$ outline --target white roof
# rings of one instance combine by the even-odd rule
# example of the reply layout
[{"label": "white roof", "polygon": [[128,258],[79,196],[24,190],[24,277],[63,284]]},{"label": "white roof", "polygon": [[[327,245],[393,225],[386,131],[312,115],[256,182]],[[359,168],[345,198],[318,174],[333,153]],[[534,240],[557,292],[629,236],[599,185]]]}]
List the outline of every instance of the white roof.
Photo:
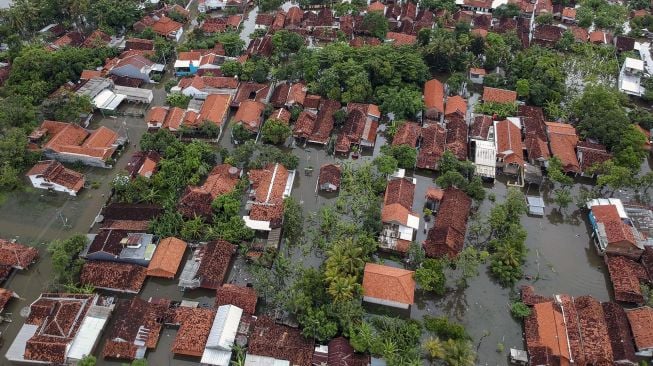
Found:
[{"label": "white roof", "polygon": [[640,60],[632,58],[626,58],[625,61],[625,66],[626,68],[630,68],[635,70],[644,71],[644,64],[643,60]]},{"label": "white roof", "polygon": [[404,240],[412,241],[414,232],[415,229],[407,227],[408,226],[399,225],[399,239]]},{"label": "white roof", "polygon": [[419,224],[420,220],[418,216],[415,216],[410,214],[408,215],[407,226],[416,230],[419,229]]},{"label": "white roof", "polygon": [[218,348],[226,351],[232,348],[243,311],[241,308],[233,305],[224,305],[219,307],[213,322],[206,345],[207,348]]},{"label": "white roof", "polygon": [[290,362],[286,360],[279,360],[271,357],[261,356],[257,355],[247,354],[245,360],[245,366],[290,366]]},{"label": "white roof", "polygon": [[519,117],[507,117],[506,119],[511,122],[515,125],[521,129],[521,121]]},{"label": "white roof", "polygon": [[97,108],[105,110],[115,110],[126,97],[125,95],[121,94],[117,94],[112,91],[108,89],[106,89],[101,92],[93,99],[93,103]]},{"label": "white roof", "polygon": [[488,166],[492,167],[496,167],[496,147],[494,142],[481,140],[475,140],[475,146],[476,144],[475,153],[475,158],[474,163],[476,164]]},{"label": "white roof", "polygon": [[600,205],[612,205],[616,206],[619,215],[621,219],[629,218],[624,208],[621,200],[616,198],[600,198],[591,200],[587,203],[587,206],[590,210],[593,206]]},{"label": "white roof", "polygon": [[192,61],[186,60],[176,60],[174,64],[174,68],[186,68],[190,66],[191,62]]},{"label": "white roof", "polygon": [[633,94],[641,95],[643,92],[641,85],[641,80],[639,76],[622,73],[621,72],[619,80],[619,86],[620,90]]},{"label": "white roof", "polygon": [[251,220],[249,216],[243,216],[243,220],[245,221],[246,226],[254,230],[265,231],[269,231],[271,230],[270,223],[269,221]]},{"label": "white roof", "polygon": [[201,365],[224,366],[229,366],[232,354],[232,351],[226,351],[208,348],[205,348],[201,359]]},{"label": "white roof", "polygon": [[5,356],[8,360],[17,362],[24,361],[24,354],[27,341],[37,332],[38,326],[30,324],[24,324],[20,329],[18,333],[15,337]]},{"label": "white roof", "polygon": [[92,354],[93,349],[107,321],[107,318],[90,317],[88,315],[83,321],[78,331],[68,352],[67,357],[76,360],[81,360],[84,356]]},{"label": "white roof", "polygon": [[114,89],[117,93],[124,95],[126,99],[130,100],[151,102],[153,99],[153,94],[152,90],[148,89],[140,88],[129,87],[116,85]]}]

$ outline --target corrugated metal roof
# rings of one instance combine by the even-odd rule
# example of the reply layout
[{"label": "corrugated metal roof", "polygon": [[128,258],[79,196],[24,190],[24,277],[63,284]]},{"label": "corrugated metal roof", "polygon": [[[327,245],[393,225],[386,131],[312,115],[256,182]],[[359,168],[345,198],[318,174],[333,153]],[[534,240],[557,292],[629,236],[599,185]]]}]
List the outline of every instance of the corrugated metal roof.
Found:
[{"label": "corrugated metal roof", "polygon": [[290,366],[290,362],[286,360],[280,360],[270,357],[256,355],[248,354],[247,353],[244,366]]},{"label": "corrugated metal roof", "polygon": [[211,348],[220,349],[226,351],[230,350],[234,342],[243,311],[241,308],[233,305],[224,305],[219,307],[206,343],[206,348]]},{"label": "corrugated metal roof", "polygon": [[224,366],[229,366],[232,354],[232,351],[227,351],[219,350],[215,349],[205,348],[201,360],[201,365]]},{"label": "corrugated metal roof", "polygon": [[18,362],[25,361],[24,356],[26,344],[29,339],[37,332],[38,326],[30,324],[24,324],[21,328],[19,332],[14,339],[6,354],[6,358],[11,361]]},{"label": "corrugated metal roof", "polygon": [[106,323],[108,318],[86,317],[83,321],[71,346],[66,357],[77,360],[81,360],[84,356],[92,354],[93,349]]}]

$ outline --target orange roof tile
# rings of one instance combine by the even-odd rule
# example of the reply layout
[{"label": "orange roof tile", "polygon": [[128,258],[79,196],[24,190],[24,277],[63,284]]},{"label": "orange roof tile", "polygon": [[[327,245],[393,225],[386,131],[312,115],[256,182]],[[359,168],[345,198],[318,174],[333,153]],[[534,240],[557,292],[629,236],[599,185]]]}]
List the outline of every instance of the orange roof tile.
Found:
[{"label": "orange roof tile", "polygon": [[152,30],[158,34],[165,36],[182,28],[182,24],[175,21],[170,18],[166,17],[162,17],[162,18],[152,25]]},{"label": "orange roof tile", "polygon": [[388,32],[386,35],[386,40],[392,41],[393,46],[411,45],[415,44],[417,40],[416,36],[414,35],[407,34],[403,33],[392,32]]},{"label": "orange roof tile", "polygon": [[157,277],[174,278],[184,255],[187,244],[183,241],[174,237],[168,237],[160,241],[156,248],[156,250],[147,268],[147,275]]},{"label": "orange roof tile", "polygon": [[241,102],[239,107],[233,119],[236,124],[241,124],[249,130],[256,133],[259,129],[262,121],[262,115],[265,108],[264,104],[258,101],[254,100],[246,100]]},{"label": "orange roof tile", "polygon": [[504,103],[512,103],[516,101],[517,97],[517,93],[514,91],[489,87],[484,87],[483,94],[483,101],[487,102]]},{"label": "orange roof tile", "polygon": [[150,109],[145,119],[148,124],[157,125],[163,125],[164,122],[168,113],[168,108],[161,106],[155,106]]},{"label": "orange roof tile", "polygon": [[540,344],[549,348],[553,355],[557,356],[569,362],[570,358],[570,350],[568,344],[565,320],[563,314],[555,306],[553,302],[545,302],[534,305],[534,314],[537,320],[538,339]]},{"label": "orange roof tile", "polygon": [[380,1],[376,1],[372,3],[367,7],[368,12],[381,11],[381,12],[385,11],[386,6]]},{"label": "orange roof tile", "polygon": [[626,314],[631,327],[637,348],[641,350],[653,348],[653,308],[646,306],[635,309],[630,309],[626,310]]},{"label": "orange roof tile", "polygon": [[98,70],[83,70],[80,76],[80,80],[89,80],[93,78],[98,78],[102,76],[102,72]]},{"label": "orange roof tile", "polygon": [[547,129],[551,151],[553,155],[559,158],[562,163],[563,169],[566,172],[580,172],[580,167],[577,158],[576,150],[575,149],[578,142],[578,137],[575,129],[572,125],[561,123],[549,122],[545,122]]},{"label": "orange roof tile", "polygon": [[163,124],[163,128],[174,130],[178,130],[182,124],[186,111],[183,109],[176,107],[172,107],[168,112],[164,120]]},{"label": "orange roof tile", "polygon": [[562,12],[562,17],[573,19],[577,18],[576,17],[576,10],[575,8],[565,7]]},{"label": "orange roof tile", "polygon": [[228,94],[209,94],[206,99],[200,110],[198,118],[199,122],[209,121],[219,126],[223,124],[228,111],[232,96]]},{"label": "orange roof tile", "polygon": [[425,83],[423,92],[424,96],[424,103],[426,109],[430,109],[435,108],[438,112],[443,113],[444,111],[444,86],[439,80],[435,79],[431,79]]},{"label": "orange roof tile", "polygon": [[445,109],[445,116],[455,113],[465,117],[467,110],[467,104],[465,99],[458,95],[454,96],[448,97]]},{"label": "orange roof tile", "polygon": [[414,272],[402,269],[371,263],[366,263],[364,273],[362,285],[363,289],[363,296],[368,297],[396,302],[410,305],[414,303],[415,281],[413,277]]},{"label": "orange roof tile", "polygon": [[524,164],[523,145],[521,138],[521,132],[520,128],[509,120],[504,120],[496,123],[496,131],[495,131],[497,142],[497,156],[502,157],[506,164],[516,164],[520,166]]}]

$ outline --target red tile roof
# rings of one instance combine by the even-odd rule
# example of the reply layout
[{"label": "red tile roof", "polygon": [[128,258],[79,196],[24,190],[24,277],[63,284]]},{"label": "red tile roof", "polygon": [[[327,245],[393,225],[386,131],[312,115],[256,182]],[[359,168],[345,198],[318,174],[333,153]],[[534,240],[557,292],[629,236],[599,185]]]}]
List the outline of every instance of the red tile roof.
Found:
[{"label": "red tile roof", "polygon": [[80,275],[80,283],[83,285],[90,285],[97,288],[120,292],[135,293],[139,293],[145,281],[147,268],[134,264],[120,263],[101,261],[87,261],[83,266]]},{"label": "red tile roof", "polygon": [[186,242],[174,237],[168,237],[163,239],[159,242],[148,266],[147,271],[147,276],[170,278],[174,278],[177,272],[184,255],[187,246]]},{"label": "red tile roof", "polygon": [[80,76],[80,80],[88,80],[94,78],[98,78],[102,76],[102,72],[98,70],[83,70]]},{"label": "red tile roof", "polygon": [[606,234],[608,245],[615,243],[627,242],[633,245],[636,243],[634,235],[632,231],[632,227],[623,222],[620,217],[616,206],[612,205],[596,205],[591,208],[592,215],[596,218],[597,223],[603,223]]},{"label": "red tile roof", "polygon": [[425,83],[423,92],[424,96],[424,100],[425,110],[434,109],[439,113],[444,113],[444,86],[439,80],[435,79],[431,79]]},{"label": "red tile roof", "polygon": [[496,123],[495,137],[497,142],[497,156],[503,159],[505,164],[515,164],[520,166],[524,165],[523,147],[520,128],[515,124],[508,120],[504,120]]},{"label": "red tile roof", "polygon": [[578,137],[575,128],[571,125],[562,123],[546,122],[548,136],[552,154],[561,160],[564,172],[572,172],[576,173],[580,172],[580,167],[577,158],[575,148],[578,142]]},{"label": "red tile roof", "polygon": [[145,120],[148,125],[159,125],[163,126],[163,122],[164,122],[168,114],[168,108],[161,106],[154,106],[149,110],[147,116],[146,114]]},{"label": "red tile roof", "polygon": [[83,187],[85,183],[84,175],[73,170],[66,168],[60,163],[54,160],[47,160],[45,161],[41,161],[34,165],[26,174],[26,176],[39,176],[48,181],[65,187],[75,192],[79,192]]},{"label": "red tile roof", "polygon": [[635,309],[629,309],[625,311],[632,330],[637,348],[638,350],[653,349],[653,309],[649,305]]},{"label": "red tile roof", "polygon": [[503,89],[488,87],[484,87],[482,100],[486,102],[505,103],[512,103],[516,101],[517,97],[517,92]]},{"label": "red tile roof", "polygon": [[258,132],[262,122],[262,118],[265,107],[263,103],[253,100],[246,100],[241,102],[239,107],[233,119],[236,124],[241,124],[247,129],[254,133]]},{"label": "red tile roof", "polygon": [[640,281],[648,281],[648,276],[643,266],[631,259],[622,256],[606,255],[605,260],[612,283],[615,295],[615,299],[618,301],[640,304],[644,303],[644,299],[640,287]]},{"label": "red tile roof", "polygon": [[455,188],[446,188],[436,217],[434,226],[429,230],[426,240],[423,245],[427,256],[432,257],[445,257],[454,258],[459,254],[463,247],[466,232],[467,222],[470,212],[472,200],[465,192]]},{"label": "red tile roof", "polygon": [[488,139],[489,135],[490,127],[493,127],[493,120],[491,116],[484,115],[480,115],[475,117],[471,126],[469,137],[472,138],[476,138],[484,140]]},{"label": "red tile roof", "polygon": [[17,243],[14,243],[0,238],[0,266],[11,267],[17,269],[25,269],[37,260],[39,256],[38,250],[36,248]]},{"label": "red tile roof", "polygon": [[612,158],[612,154],[609,153],[603,145],[588,142],[584,141],[579,141],[577,145],[578,159],[580,163],[580,170],[583,172],[587,172],[591,168],[596,165],[603,163]]},{"label": "red tile roof", "polygon": [[455,114],[454,113],[455,118],[448,120],[446,124],[447,131],[446,138],[446,149],[452,152],[458,159],[463,161],[467,159],[468,131],[468,126],[462,118]]},{"label": "red tile roof", "polygon": [[465,99],[458,95],[450,97],[448,97],[446,104],[445,113],[444,111],[445,116],[452,114],[457,114],[464,118],[466,116],[467,108],[467,104]]},{"label": "red tile roof", "polygon": [[336,187],[340,187],[342,169],[339,165],[333,164],[325,164],[320,167],[320,170],[318,180],[318,187],[328,183],[333,185]]},{"label": "red tile roof", "polygon": [[394,46],[412,45],[416,43],[417,37],[413,35],[403,33],[391,32],[386,33],[386,40],[391,41]]},{"label": "red tile roof", "polygon": [[156,33],[165,37],[169,35],[170,33],[175,32],[182,28],[182,24],[175,21],[170,18],[166,17],[162,17],[152,25],[152,30]]},{"label": "red tile roof", "polygon": [[154,50],[154,40],[135,38],[131,38],[126,40],[125,46],[125,50]]},{"label": "red tile roof", "polygon": [[418,168],[435,170],[441,157],[445,150],[446,132],[439,124],[433,123],[422,127],[421,132],[422,140],[419,151],[416,164]]},{"label": "red tile roof", "polygon": [[50,137],[44,148],[52,150],[59,153],[78,154],[101,159],[105,161],[111,157],[117,148],[113,145],[118,137],[116,133],[103,126],[90,133],[78,125],[69,123],[45,120],[40,127],[45,129]]},{"label": "red tile roof", "polygon": [[203,90],[207,88],[224,89],[237,89],[239,84],[238,79],[233,77],[226,77],[204,76],[194,75],[196,76],[181,79],[178,84],[178,88],[185,89],[189,87],[193,87],[199,90]]},{"label": "red tile roof", "polygon": [[214,199],[222,195],[232,192],[240,180],[241,170],[228,164],[221,164],[214,167],[207,177],[205,182],[201,187],[189,186],[181,197],[178,204],[177,209],[186,217],[193,217],[196,215],[200,215],[210,219],[213,211],[211,205]]},{"label": "red tile roof", "polygon": [[576,8],[564,7],[562,13],[562,17],[571,19],[575,19],[576,17]]},{"label": "red tile roof", "polygon": [[384,198],[384,205],[382,209],[381,216],[382,222],[387,223],[396,222],[404,225],[408,225],[408,215],[417,215],[412,212],[415,184],[408,178],[391,179],[387,185]]},{"label": "red tile roof", "polygon": [[366,263],[364,271],[362,286],[363,288],[363,296],[378,299],[412,305],[414,303],[415,281],[413,278],[414,272],[402,269],[371,263]]},{"label": "red tile roof", "polygon": [[213,123],[218,126],[221,126],[224,122],[229,109],[232,96],[228,94],[209,94],[203,103],[196,121],[200,124],[206,121]]},{"label": "red tile roof", "polygon": [[199,250],[202,251],[201,255],[202,259],[200,263],[197,275],[200,279],[200,288],[215,289],[220,287],[223,283],[229,269],[232,258],[236,251],[236,246],[224,240],[211,241],[207,245],[200,246]]},{"label": "red tile roof", "polygon": [[261,316],[255,321],[248,345],[248,353],[250,354],[271,357],[283,360],[289,360],[292,365],[310,366],[314,349],[314,340],[303,337],[299,329],[277,324],[271,319],[266,316]]},{"label": "red tile roof", "polygon": [[198,357],[201,357],[205,347],[216,314],[216,310],[208,308],[199,308],[179,307],[176,312],[176,319],[180,324],[180,326],[172,346],[172,351],[174,354]]},{"label": "red tile roof", "polygon": [[416,147],[417,141],[421,134],[421,127],[417,123],[413,122],[406,121],[401,124],[394,136],[392,142],[392,146],[403,145],[408,145],[412,147]]},{"label": "red tile roof", "polygon": [[256,306],[258,298],[256,291],[251,287],[245,287],[232,284],[224,284],[216,290],[216,294],[215,307],[218,308],[219,306],[232,304],[244,310],[243,312],[251,315],[255,314]]}]

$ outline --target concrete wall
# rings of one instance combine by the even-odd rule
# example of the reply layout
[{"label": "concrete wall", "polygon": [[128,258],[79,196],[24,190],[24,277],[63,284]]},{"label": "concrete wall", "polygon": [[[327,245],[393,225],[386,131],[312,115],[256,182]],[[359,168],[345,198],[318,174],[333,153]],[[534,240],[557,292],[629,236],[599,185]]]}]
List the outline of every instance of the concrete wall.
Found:
[{"label": "concrete wall", "polygon": [[371,303],[383,305],[393,307],[404,309],[408,309],[410,305],[398,302],[387,300],[375,298],[367,296],[364,296],[363,299],[365,301]]},{"label": "concrete wall", "polygon": [[41,177],[32,174],[29,178],[33,187],[41,189],[51,189],[58,192],[63,192],[68,194],[72,196],[76,196],[76,192],[66,187],[49,181]]},{"label": "concrete wall", "polygon": [[56,160],[60,162],[74,164],[72,163],[80,162],[85,165],[90,166],[104,168],[111,168],[112,166],[100,159],[87,156],[68,154],[62,153],[58,153],[51,150],[45,150],[44,155],[49,159]]}]

